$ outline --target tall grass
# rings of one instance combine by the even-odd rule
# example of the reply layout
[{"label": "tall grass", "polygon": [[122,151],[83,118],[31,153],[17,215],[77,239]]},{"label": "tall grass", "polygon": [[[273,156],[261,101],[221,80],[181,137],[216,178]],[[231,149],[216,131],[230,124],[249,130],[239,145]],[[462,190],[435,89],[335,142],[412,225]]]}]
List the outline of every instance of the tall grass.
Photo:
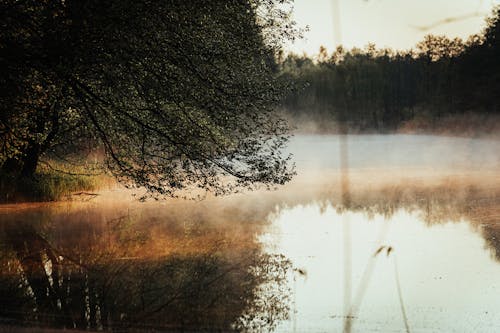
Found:
[{"label": "tall grass", "polygon": [[111,178],[104,174],[91,174],[85,173],[84,167],[80,167],[76,168],[62,165],[58,165],[57,169],[42,164],[32,178],[20,178],[10,174],[0,173],[0,203],[26,202],[43,201],[56,201],[65,199],[74,192],[87,191],[94,191],[110,184]]}]

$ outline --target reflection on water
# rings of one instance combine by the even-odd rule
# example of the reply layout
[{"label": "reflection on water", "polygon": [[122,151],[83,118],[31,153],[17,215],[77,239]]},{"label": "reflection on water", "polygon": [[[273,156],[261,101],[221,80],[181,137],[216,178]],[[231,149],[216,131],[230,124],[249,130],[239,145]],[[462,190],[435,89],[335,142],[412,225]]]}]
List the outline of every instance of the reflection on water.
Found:
[{"label": "reflection on water", "polygon": [[[140,203],[133,201],[128,193],[112,190],[86,202],[12,205],[0,205],[0,330],[6,325],[142,332],[149,331],[257,331],[308,332],[430,331],[491,332],[499,330],[500,316],[496,310],[500,305],[500,174],[497,142],[420,136],[362,136],[349,138],[349,207],[342,206],[337,156],[338,139],[334,136],[297,137],[291,147],[298,162],[298,177],[276,192],[259,192],[193,202],[174,200]],[[350,276],[351,295],[344,290],[346,276]],[[346,238],[345,223],[349,223],[350,232]],[[353,274],[343,273],[346,266]]]},{"label": "reflection on water", "polygon": [[[389,218],[377,214],[370,218],[360,212],[340,212],[331,206],[322,207],[315,203],[276,212],[272,217],[274,222],[263,239],[270,252],[283,253],[306,275],[296,274],[289,282],[295,292],[292,306],[294,311],[289,320],[278,327],[278,332],[341,332],[345,324],[347,312],[354,332],[405,332],[405,314],[408,326],[414,331],[451,332],[493,332],[500,321],[500,265],[484,251],[484,243],[479,234],[471,232],[471,225],[463,221],[438,224],[428,227],[421,219],[420,214],[399,210]],[[353,295],[349,311],[345,311],[343,301],[344,242],[342,229],[346,220],[350,223],[352,254],[351,258]]]},{"label": "reflection on water", "polygon": [[284,283],[290,263],[280,255],[269,255],[262,252],[254,237],[259,225],[250,226],[225,224],[212,225],[202,220],[169,220],[168,211],[162,213],[156,208],[146,206],[138,211],[115,217],[117,207],[104,209],[100,205],[76,204],[68,205],[33,207],[3,215],[0,234],[1,240],[1,299],[0,318],[4,324],[99,330],[133,331],[155,329],[172,330],[221,331],[246,329],[251,330],[270,329],[288,314],[287,287]]}]

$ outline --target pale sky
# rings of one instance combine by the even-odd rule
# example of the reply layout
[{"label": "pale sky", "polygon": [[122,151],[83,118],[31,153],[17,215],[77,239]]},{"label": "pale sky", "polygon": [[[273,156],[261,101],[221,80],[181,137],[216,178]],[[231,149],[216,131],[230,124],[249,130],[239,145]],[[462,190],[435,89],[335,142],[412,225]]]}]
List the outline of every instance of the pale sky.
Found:
[{"label": "pale sky", "polygon": [[[330,53],[339,42],[348,48],[357,47],[363,47],[371,41],[379,47],[390,47],[396,49],[410,49],[427,34],[444,35],[452,38],[459,37],[466,39],[469,35],[480,32],[484,27],[484,18],[491,13],[493,6],[500,3],[500,0],[295,0],[294,19],[301,26],[309,26],[309,31],[305,35],[305,39],[297,41],[286,49],[301,54],[305,52],[310,55],[317,55],[320,45],[325,45]],[[335,34],[335,25],[340,25],[340,34]],[[449,22],[451,17],[457,19]]]}]

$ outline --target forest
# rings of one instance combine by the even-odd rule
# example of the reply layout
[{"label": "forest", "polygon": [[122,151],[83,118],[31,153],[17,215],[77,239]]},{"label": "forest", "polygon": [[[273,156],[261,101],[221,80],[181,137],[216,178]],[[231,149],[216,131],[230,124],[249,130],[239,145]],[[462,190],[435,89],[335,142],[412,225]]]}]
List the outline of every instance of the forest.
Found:
[{"label": "forest", "polygon": [[327,131],[335,121],[345,121],[352,131],[392,131],[409,124],[417,126],[437,124],[451,118],[488,119],[499,115],[500,109],[498,97],[500,93],[500,26],[500,7],[496,6],[487,20],[486,27],[481,33],[470,36],[465,42],[459,38],[452,39],[445,36],[428,35],[412,49],[404,51],[377,48],[373,43],[362,49],[356,48],[348,50],[339,45],[331,54],[322,46],[316,56],[290,54],[282,59],[281,66],[284,75],[294,82],[296,88],[286,99],[283,104],[285,110],[296,123],[309,119],[317,123]]}]

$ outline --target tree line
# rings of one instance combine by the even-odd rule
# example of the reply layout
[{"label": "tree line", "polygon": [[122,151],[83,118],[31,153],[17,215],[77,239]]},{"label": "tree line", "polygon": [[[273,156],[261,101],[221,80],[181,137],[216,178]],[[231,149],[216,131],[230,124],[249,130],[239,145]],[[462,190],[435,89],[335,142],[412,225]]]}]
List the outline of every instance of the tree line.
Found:
[{"label": "tree line", "polygon": [[481,34],[471,36],[467,41],[439,36],[428,35],[412,49],[407,51],[395,51],[391,49],[378,49],[371,43],[363,49],[356,48],[347,50],[340,46],[330,55],[323,46],[314,60],[308,56],[288,55],[281,63],[282,74],[294,81],[297,88],[285,99],[283,106],[292,117],[309,117],[316,120],[344,120],[351,128],[359,130],[390,130],[396,128],[406,121],[422,117],[438,123],[443,116],[461,115],[467,113],[500,114],[500,104],[498,98],[500,91],[500,7],[496,6],[491,17],[487,19],[487,26]]}]

